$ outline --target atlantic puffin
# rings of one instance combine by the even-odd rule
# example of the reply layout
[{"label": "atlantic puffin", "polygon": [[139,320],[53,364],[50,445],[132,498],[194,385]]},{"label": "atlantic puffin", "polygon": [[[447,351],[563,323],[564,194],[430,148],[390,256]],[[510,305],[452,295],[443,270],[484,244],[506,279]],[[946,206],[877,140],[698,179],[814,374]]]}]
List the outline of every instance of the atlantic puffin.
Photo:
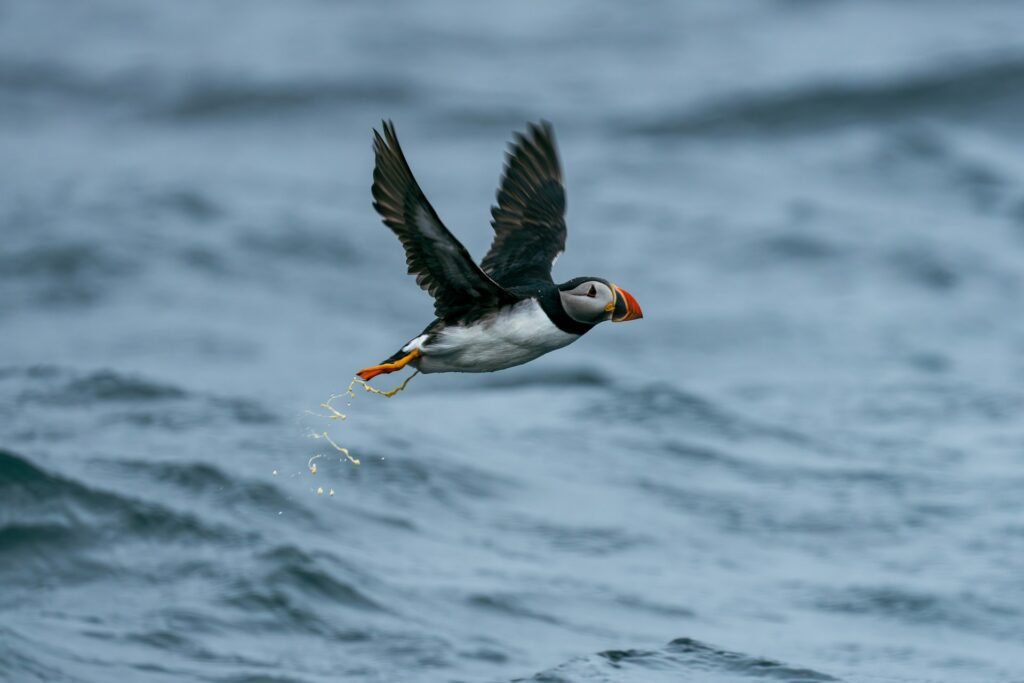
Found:
[{"label": "atlantic puffin", "polygon": [[565,247],[566,231],[563,177],[551,123],[529,124],[525,134],[516,133],[507,153],[496,204],[491,210],[494,240],[479,266],[442,222],[417,183],[403,153],[391,121],[383,121],[383,133],[374,130],[375,165],[372,188],[373,205],[385,225],[395,233],[405,249],[409,273],[415,276],[417,284],[433,297],[436,319],[382,363],[361,370],[356,374],[364,381],[411,366],[423,373],[497,371],[525,363],[574,342],[602,321],[622,322],[642,318],[642,309],[630,292],[601,277],[577,277],[558,285],[552,281],[551,268]]}]

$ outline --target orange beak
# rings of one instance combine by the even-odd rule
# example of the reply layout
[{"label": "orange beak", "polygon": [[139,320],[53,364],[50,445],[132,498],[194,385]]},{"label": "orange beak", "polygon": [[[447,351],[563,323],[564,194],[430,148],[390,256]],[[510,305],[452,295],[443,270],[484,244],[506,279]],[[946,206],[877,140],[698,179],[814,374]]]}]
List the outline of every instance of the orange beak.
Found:
[{"label": "orange beak", "polygon": [[615,285],[611,285],[615,295],[615,299],[611,322],[620,322],[633,320],[643,318],[643,313],[641,307],[634,297],[627,291]]}]

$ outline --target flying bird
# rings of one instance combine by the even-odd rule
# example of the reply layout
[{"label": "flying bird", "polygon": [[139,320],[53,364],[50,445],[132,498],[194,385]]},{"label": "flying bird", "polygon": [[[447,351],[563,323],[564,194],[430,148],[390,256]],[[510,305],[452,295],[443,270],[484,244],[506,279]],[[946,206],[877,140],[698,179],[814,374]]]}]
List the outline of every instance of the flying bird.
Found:
[{"label": "flying bird", "polygon": [[363,381],[410,366],[424,373],[453,372],[491,372],[519,365],[574,342],[602,321],[620,322],[642,318],[642,308],[630,293],[602,277],[577,277],[560,284],[553,282],[550,270],[565,247],[566,236],[564,183],[552,126],[547,121],[529,125],[526,134],[517,133],[508,151],[495,206],[491,208],[494,241],[479,266],[442,222],[417,183],[397,139],[393,123],[384,120],[381,132],[374,130],[375,166],[372,189],[374,207],[387,227],[395,233],[405,249],[409,273],[434,300],[435,320],[386,360],[356,373]]}]

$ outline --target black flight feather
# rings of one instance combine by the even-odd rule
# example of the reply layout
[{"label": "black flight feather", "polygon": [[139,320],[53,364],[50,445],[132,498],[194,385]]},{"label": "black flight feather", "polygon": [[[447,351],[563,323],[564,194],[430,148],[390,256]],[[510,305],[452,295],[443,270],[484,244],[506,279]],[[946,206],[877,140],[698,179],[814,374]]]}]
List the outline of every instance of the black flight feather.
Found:
[{"label": "black flight feather", "polygon": [[484,271],[505,288],[540,281],[552,283],[551,271],[555,258],[565,250],[566,228],[564,217],[566,204],[562,173],[551,123],[542,121],[538,124],[530,124],[526,135],[517,134],[506,156],[506,162],[497,198],[497,206],[492,207],[492,224],[495,234],[491,247],[481,264]]},{"label": "black flight feather", "polygon": [[504,305],[516,302],[518,298],[499,285],[475,263],[466,249],[443,224],[419,187],[402,152],[392,122],[384,121],[382,134],[374,130],[374,148],[376,159],[372,189],[374,206],[384,222],[399,238],[406,252],[408,272],[416,277],[416,282],[435,299],[435,316],[447,321],[470,321]]}]

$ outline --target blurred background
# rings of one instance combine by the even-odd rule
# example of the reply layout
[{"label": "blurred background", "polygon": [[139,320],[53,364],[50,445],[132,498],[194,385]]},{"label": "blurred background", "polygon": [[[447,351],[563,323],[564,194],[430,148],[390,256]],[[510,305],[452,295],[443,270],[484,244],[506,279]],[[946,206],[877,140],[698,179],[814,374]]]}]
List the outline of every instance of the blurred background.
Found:
[{"label": "blurred background", "polygon": [[[1024,4],[1009,1],[759,1],[514,3],[224,0],[176,2],[2,0],[0,19],[0,681],[274,682],[375,681],[1024,681],[1024,388],[1024,117]],[[392,117],[416,175],[441,217],[479,259],[490,243],[489,212],[510,134],[539,117],[554,122],[567,177],[569,244],[554,276],[603,275],[630,290],[644,306],[644,321],[600,328],[569,348],[499,375],[420,376],[392,401],[364,393],[334,402],[350,419],[330,422],[318,404],[347,387],[353,372],[387,356],[431,320],[431,301],[405,273],[403,250],[370,208],[371,128]],[[356,467],[312,435],[325,432],[362,462]]]}]

